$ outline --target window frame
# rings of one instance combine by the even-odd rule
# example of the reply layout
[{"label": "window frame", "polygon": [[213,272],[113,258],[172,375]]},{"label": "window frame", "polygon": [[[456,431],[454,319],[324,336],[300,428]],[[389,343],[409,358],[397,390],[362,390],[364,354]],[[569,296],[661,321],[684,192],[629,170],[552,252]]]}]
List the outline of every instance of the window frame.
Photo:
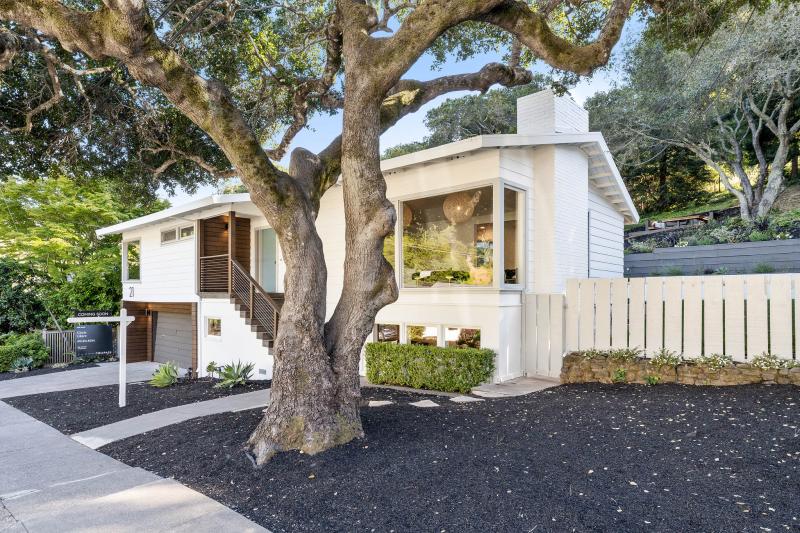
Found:
[{"label": "window frame", "polygon": [[[222,341],[223,329],[222,318],[215,316],[205,316],[204,327],[204,337],[209,340],[218,341]],[[211,320],[215,320],[219,321],[219,334],[215,335],[210,333],[209,323]]]},{"label": "window frame", "polygon": [[[502,178],[499,183],[498,206],[498,215],[495,227],[501,228],[502,237],[499,244],[494,247],[498,253],[496,260],[500,266],[499,270],[501,274],[498,278],[500,288],[511,290],[521,290],[525,287],[528,258],[527,241],[526,237],[527,233],[528,207],[530,189]],[[520,265],[516,283],[511,284],[505,282],[505,198],[504,193],[506,189],[513,190],[521,195],[517,197],[521,200],[520,218],[517,225],[516,243]]]},{"label": "window frame", "polygon": [[397,215],[395,225],[395,279],[399,289],[406,291],[429,291],[433,290],[454,291],[491,291],[500,288],[498,277],[497,260],[497,241],[493,240],[493,261],[492,284],[481,286],[469,286],[465,285],[436,287],[405,286],[403,279],[404,260],[403,251],[402,205],[405,202],[487,187],[492,187],[492,224],[496,227],[498,207],[498,188],[502,186],[504,180],[497,178],[489,178],[449,187],[433,189],[427,191],[393,197],[393,202]]},{"label": "window frame", "polygon": [[[482,332],[483,328],[478,326],[474,326],[456,325],[450,323],[446,323],[441,325],[441,346],[446,348],[447,344],[446,333],[449,328],[468,329],[476,330]],[[483,347],[483,343],[481,342],[481,350]],[[456,346],[452,348],[457,348]]]},{"label": "window frame", "polygon": [[[196,232],[196,224],[194,223],[175,225],[160,229],[160,246],[166,246],[177,243],[194,239]],[[174,239],[166,241],[163,240],[163,234],[173,231],[175,235]],[[192,228],[192,233],[190,236],[182,237],[181,232],[188,228]]]},{"label": "window frame", "polygon": [[[122,270],[122,283],[141,283],[142,277],[142,260],[143,256],[142,249],[142,238],[138,235],[137,237],[133,237],[123,240],[121,244],[122,248],[121,252]],[[130,278],[129,275],[128,252],[128,246],[133,243],[138,243],[139,253],[139,274],[138,278]]]}]

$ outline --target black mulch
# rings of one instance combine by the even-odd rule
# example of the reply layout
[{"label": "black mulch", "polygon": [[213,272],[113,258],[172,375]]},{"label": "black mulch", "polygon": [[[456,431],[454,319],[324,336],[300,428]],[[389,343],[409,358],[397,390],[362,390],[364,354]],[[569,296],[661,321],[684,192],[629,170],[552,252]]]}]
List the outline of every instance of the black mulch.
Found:
[{"label": "black mulch", "polygon": [[[404,404],[363,409],[366,438],[315,456],[292,452],[278,455],[261,470],[254,470],[240,448],[261,417],[260,410],[223,414],[189,421],[105,446],[102,451],[127,463],[177,479],[274,531],[765,531],[799,530],[800,526],[800,389],[789,386],[695,387],[667,385],[653,386],[566,385],[529,396],[458,405],[440,397],[428,396],[442,407],[421,409]],[[375,389],[363,390],[369,399],[416,400],[424,397]]]},{"label": "black mulch", "polygon": [[270,386],[271,380],[249,381],[245,386],[228,389],[213,388],[214,381],[207,379],[181,381],[175,385],[164,388],[156,388],[143,383],[134,383],[128,384],[125,408],[118,407],[118,385],[111,385],[16,397],[2,400],[68,435],[166,408],[248,392],[265,389]]},{"label": "black mulch", "polygon": [[25,372],[4,372],[0,373],[0,381],[3,381],[33,376],[48,374],[93,367],[98,366],[96,363],[86,363],[84,364],[80,364],[70,365],[65,367],[55,368],[50,367],[33,369]]}]

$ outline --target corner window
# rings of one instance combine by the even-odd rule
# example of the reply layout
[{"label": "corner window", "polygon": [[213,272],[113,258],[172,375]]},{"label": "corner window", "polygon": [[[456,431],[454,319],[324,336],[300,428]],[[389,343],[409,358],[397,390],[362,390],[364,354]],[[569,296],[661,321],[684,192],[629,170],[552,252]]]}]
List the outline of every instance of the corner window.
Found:
[{"label": "corner window", "polygon": [[480,348],[480,329],[474,328],[452,327],[445,327],[445,346],[449,347],[468,348]]},{"label": "corner window", "polygon": [[438,346],[438,338],[439,328],[435,326],[423,326],[407,325],[407,335],[408,343],[414,345],[419,345]]},{"label": "corner window", "polygon": [[206,318],[206,335],[210,337],[221,337],[221,319],[217,318]]},{"label": "corner window", "polygon": [[123,277],[124,281],[140,281],[141,271],[140,273],[141,249],[140,240],[131,240],[123,243],[122,257],[123,261]]},{"label": "corner window", "polygon": [[404,287],[485,286],[491,286],[493,282],[493,252],[494,244],[492,223],[493,209],[492,186],[488,186],[407,201],[401,203],[403,272],[402,277]]},{"label": "corner window", "polygon": [[399,344],[400,334],[400,325],[382,324],[376,324],[376,331],[375,338],[376,342]]},{"label": "corner window", "polygon": [[172,228],[170,229],[161,231],[161,243],[163,244],[176,241],[177,239],[177,228]]},{"label": "corner window", "polygon": [[503,220],[504,280],[504,284],[521,284],[521,275],[522,265],[521,261],[523,245],[521,237],[523,233],[522,229],[524,196],[522,192],[509,188],[505,188],[503,196]]}]

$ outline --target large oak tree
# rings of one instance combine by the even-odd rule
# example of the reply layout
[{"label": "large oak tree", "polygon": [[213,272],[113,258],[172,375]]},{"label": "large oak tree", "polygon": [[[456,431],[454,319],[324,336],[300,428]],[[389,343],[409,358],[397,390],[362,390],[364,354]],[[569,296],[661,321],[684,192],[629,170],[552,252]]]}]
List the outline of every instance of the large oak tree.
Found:
[{"label": "large oak tree", "polygon": [[[97,96],[96,84],[105,84],[127,114],[137,117],[133,143],[124,135],[118,148],[131,160],[146,162],[157,176],[186,164],[214,176],[238,175],[279,238],[286,264],[285,301],[276,342],[272,402],[247,445],[257,465],[266,462],[276,451],[298,449],[312,454],[360,436],[358,361],[360,352],[379,310],[396,299],[398,292],[391,267],[383,257],[383,240],[394,228],[396,216],[380,169],[379,136],[396,121],[439,95],[458,90],[486,90],[493,85],[515,86],[530,82],[529,62],[538,59],[561,71],[586,75],[605,63],[634,9],[663,8],[657,0],[380,0],[279,1],[261,0],[0,0],[0,19],[6,23],[0,38],[0,65],[13,70],[17,55],[25,55],[25,66],[38,57],[40,83],[27,83],[36,96],[21,108],[18,123],[5,126],[9,135],[35,131],[37,115],[53,113],[65,98],[80,103]],[[326,322],[326,264],[315,221],[322,195],[342,177],[347,242],[343,289],[337,305]],[[422,82],[403,77],[426,51],[441,60],[489,49],[505,50],[505,63],[490,63],[473,73],[445,76]],[[312,113],[343,109],[342,135],[319,153],[294,148],[288,172],[275,166]],[[98,113],[96,123],[83,114],[84,130],[117,131],[107,107],[85,105]],[[103,149],[120,158],[109,141]],[[73,141],[74,150],[84,150],[84,144]]]}]

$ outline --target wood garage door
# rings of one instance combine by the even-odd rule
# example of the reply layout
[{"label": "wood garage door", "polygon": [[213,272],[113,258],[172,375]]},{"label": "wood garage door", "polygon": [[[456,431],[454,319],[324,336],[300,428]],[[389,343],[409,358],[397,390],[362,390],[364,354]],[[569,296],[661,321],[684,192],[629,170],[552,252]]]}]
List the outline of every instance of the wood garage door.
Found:
[{"label": "wood garage door", "polygon": [[191,315],[165,312],[158,312],[156,323],[154,355],[154,361],[159,362],[173,361],[181,368],[190,368],[192,364],[192,322]]}]

